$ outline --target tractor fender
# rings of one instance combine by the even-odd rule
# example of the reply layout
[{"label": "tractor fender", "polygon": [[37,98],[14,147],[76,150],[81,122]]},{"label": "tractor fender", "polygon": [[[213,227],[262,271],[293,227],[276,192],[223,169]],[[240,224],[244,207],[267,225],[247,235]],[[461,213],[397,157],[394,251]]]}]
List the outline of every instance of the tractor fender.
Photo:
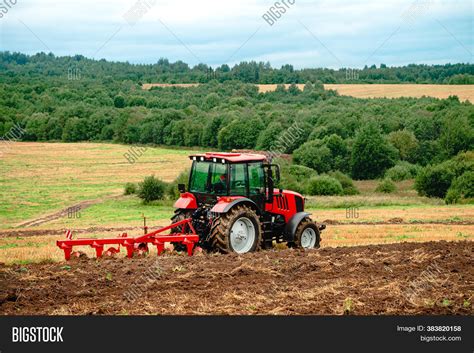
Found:
[{"label": "tractor fender", "polygon": [[187,192],[180,194],[180,195],[179,199],[175,202],[174,207],[180,209],[197,209],[197,202],[195,197],[192,193]]},{"label": "tractor fender", "polygon": [[243,197],[239,197],[231,200],[227,200],[230,198],[224,197],[219,200],[214,206],[211,210],[211,212],[222,213],[226,213],[235,206],[241,204],[246,204],[250,205],[253,209],[254,207],[258,214],[259,210],[255,202],[250,199]]},{"label": "tractor fender", "polygon": [[310,216],[310,213],[304,212],[298,212],[292,216],[288,222],[285,227],[285,239],[288,241],[293,241],[294,239],[295,233],[299,224],[300,224],[303,219]]}]

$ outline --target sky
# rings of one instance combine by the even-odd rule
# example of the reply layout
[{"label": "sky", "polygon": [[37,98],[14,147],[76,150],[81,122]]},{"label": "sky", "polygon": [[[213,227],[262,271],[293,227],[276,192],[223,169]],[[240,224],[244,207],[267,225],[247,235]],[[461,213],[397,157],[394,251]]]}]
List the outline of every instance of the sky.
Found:
[{"label": "sky", "polygon": [[193,66],[201,62],[217,68],[222,64],[233,65],[238,62],[251,60],[269,62],[275,67],[290,63],[297,69],[318,67],[337,68],[346,67],[359,68],[368,65],[384,63],[389,66],[413,64],[473,63],[473,2],[469,0],[406,0],[370,1],[348,0],[279,0],[277,5],[275,0],[202,0],[198,1],[178,0],[75,0],[69,1],[35,0],[0,0],[0,50],[16,51],[24,53],[51,52],[59,56],[80,54],[90,58],[148,64],[157,62],[159,58],[167,58],[172,62],[181,60]]}]

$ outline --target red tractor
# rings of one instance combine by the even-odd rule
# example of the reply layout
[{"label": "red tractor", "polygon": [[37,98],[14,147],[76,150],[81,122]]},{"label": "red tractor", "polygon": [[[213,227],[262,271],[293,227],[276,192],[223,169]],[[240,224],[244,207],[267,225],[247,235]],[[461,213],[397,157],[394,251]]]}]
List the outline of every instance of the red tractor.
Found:
[{"label": "red tractor", "polygon": [[[310,219],[310,214],[304,211],[304,198],[299,193],[275,188],[280,178],[279,165],[267,163],[265,155],[245,153],[206,153],[189,156],[193,161],[187,191],[184,184],[177,185],[181,194],[175,205],[176,210],[171,225],[148,233],[148,227],[144,224],[144,235],[129,237],[126,233],[114,238],[83,238],[73,239],[70,231],[65,240],[58,240],[56,245],[64,251],[66,260],[70,260],[74,246],[90,246],[95,249],[98,257],[120,253],[120,247],[126,248],[128,258],[138,254],[148,253],[148,244],[156,245],[158,254],[162,253],[167,242],[171,242],[177,250],[186,250],[191,256],[195,247],[199,246],[209,251],[245,253],[264,248],[271,248],[274,242],[285,242],[291,247],[308,249],[320,247],[320,233],[325,227],[324,223],[319,225]],[[105,250],[106,245],[117,245]]]},{"label": "red tractor", "polygon": [[[288,246],[300,248],[318,248],[320,244],[320,232],[325,228],[324,224],[319,225],[310,219],[310,214],[304,211],[304,198],[298,193],[289,190],[275,189],[274,186],[280,179],[279,165],[266,163],[266,156],[258,154],[224,153],[206,153],[189,156],[193,160],[187,192],[183,184],[178,185],[181,195],[174,205],[176,211],[171,221],[175,222],[190,218],[199,238],[199,246],[209,250],[216,250],[226,253],[231,252],[244,253],[264,248],[271,248],[274,242],[287,242]],[[179,248],[182,244],[174,244]]]}]

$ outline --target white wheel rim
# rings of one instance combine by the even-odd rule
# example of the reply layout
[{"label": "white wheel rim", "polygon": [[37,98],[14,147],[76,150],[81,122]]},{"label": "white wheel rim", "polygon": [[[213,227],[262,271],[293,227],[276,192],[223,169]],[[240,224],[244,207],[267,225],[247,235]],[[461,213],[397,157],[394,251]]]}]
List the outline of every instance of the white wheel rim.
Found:
[{"label": "white wheel rim", "polygon": [[231,229],[230,234],[230,241],[232,249],[237,253],[245,253],[250,251],[255,241],[256,234],[254,225],[251,220],[245,217],[241,217],[235,221]]},{"label": "white wheel rim", "polygon": [[316,241],[316,233],[313,228],[307,227],[303,232],[301,236],[301,246],[306,249],[310,248],[314,248]]}]

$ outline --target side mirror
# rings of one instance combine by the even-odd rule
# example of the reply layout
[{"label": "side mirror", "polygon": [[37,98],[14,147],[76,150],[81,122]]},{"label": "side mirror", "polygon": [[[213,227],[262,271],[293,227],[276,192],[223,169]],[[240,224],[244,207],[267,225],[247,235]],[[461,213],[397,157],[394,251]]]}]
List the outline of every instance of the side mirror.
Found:
[{"label": "side mirror", "polygon": [[180,193],[185,193],[186,191],[186,189],[185,184],[178,184],[178,189]]}]

